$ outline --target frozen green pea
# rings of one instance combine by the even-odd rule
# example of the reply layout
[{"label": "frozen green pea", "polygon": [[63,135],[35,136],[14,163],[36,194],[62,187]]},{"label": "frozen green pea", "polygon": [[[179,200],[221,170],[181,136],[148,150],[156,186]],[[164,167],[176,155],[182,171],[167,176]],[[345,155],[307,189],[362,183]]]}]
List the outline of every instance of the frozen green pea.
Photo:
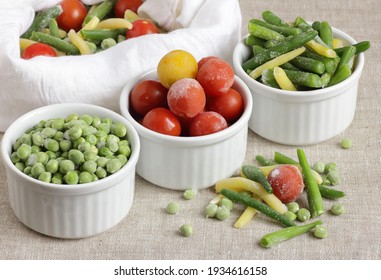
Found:
[{"label": "frozen green pea", "polygon": [[25,164],[22,162],[16,162],[15,165],[16,168],[23,172],[25,168]]},{"label": "frozen green pea", "polygon": [[85,162],[86,161],[91,160],[96,161],[98,157],[97,153],[94,153],[94,152],[90,150],[88,151],[83,152]]},{"label": "frozen green pea", "polygon": [[229,199],[225,197],[221,199],[219,203],[219,206],[223,206],[227,207],[230,211],[234,208],[234,204],[233,201],[232,201]]},{"label": "frozen green pea", "polygon": [[57,172],[59,168],[59,164],[58,160],[54,159],[50,159],[47,163],[45,167],[47,171],[51,173],[55,173]]},{"label": "frozen green pea", "polygon": [[44,145],[45,149],[49,151],[56,152],[58,151],[60,147],[59,146],[59,142],[53,139],[49,138],[47,138],[46,140],[45,138]]},{"label": "frozen green pea", "polygon": [[32,167],[31,166],[27,166],[22,170],[24,174],[29,175],[31,175],[31,171]]},{"label": "frozen green pea", "polygon": [[102,123],[107,123],[111,128],[112,123],[113,123],[112,119],[108,118],[103,118],[102,121]]},{"label": "frozen green pea", "polygon": [[70,160],[66,159],[67,160],[63,160],[59,162],[59,170],[62,174],[66,174],[71,171],[74,171],[75,167],[74,163]]},{"label": "frozen green pea", "polygon": [[74,171],[71,171],[67,172],[64,176],[64,180],[67,184],[72,185],[74,184],[78,184],[79,180],[79,176],[78,176],[77,172]]},{"label": "frozen green pea", "polygon": [[315,237],[320,238],[326,238],[328,236],[328,232],[326,227],[323,225],[316,225],[313,231]]},{"label": "frozen green pea", "polygon": [[95,173],[96,169],[97,169],[97,165],[95,161],[93,160],[88,160],[84,162],[82,166],[83,171],[86,171],[90,173]]},{"label": "frozen green pea", "polygon": [[110,132],[110,124],[106,122],[107,123],[103,122],[99,125],[98,130],[99,131],[101,131],[107,134],[107,136]]},{"label": "frozen green pea", "polygon": [[60,118],[58,119],[56,119],[52,121],[51,126],[54,130],[55,129],[59,131],[62,131],[64,129],[64,125],[65,123],[64,119]]},{"label": "frozen green pea", "polygon": [[53,119],[50,119],[46,120],[44,124],[44,128],[51,128],[51,125],[53,121]]},{"label": "frozen green pea", "polygon": [[308,209],[304,208],[300,208],[298,212],[297,213],[296,212],[297,218],[299,221],[304,222],[310,219],[311,215],[310,211]]},{"label": "frozen green pea", "polygon": [[215,217],[218,209],[218,205],[214,203],[210,203],[206,206],[205,211],[205,217],[207,218],[211,217],[211,218]]},{"label": "frozen green pea", "polygon": [[342,204],[338,203],[334,203],[336,204],[333,204],[330,210],[333,215],[340,215],[344,213],[345,213],[345,208]]},{"label": "frozen green pea", "polygon": [[329,162],[331,163],[327,163],[325,166],[325,173],[327,173],[331,171],[336,171],[337,169],[337,164],[333,162]]},{"label": "frozen green pea", "polygon": [[121,163],[123,167],[128,161],[127,157],[121,154],[119,155],[117,155],[116,157]]},{"label": "frozen green pea", "polygon": [[330,171],[329,171],[326,177],[328,181],[332,184],[330,185],[336,185],[340,184],[341,181],[340,176],[338,171],[334,170]]},{"label": "frozen green pea", "polygon": [[34,154],[35,154],[41,151],[41,148],[38,146],[34,145],[30,146],[32,147],[32,149],[31,153]]},{"label": "frozen green pea", "polygon": [[52,182],[51,181],[51,177],[52,177],[50,172],[45,172],[47,171],[43,172],[39,175],[38,180],[48,183]]},{"label": "frozen green pea", "polygon": [[21,142],[18,138],[13,145],[13,150],[17,150],[21,145],[22,144],[24,143],[21,143]]},{"label": "frozen green pea", "polygon": [[127,145],[119,145],[118,149],[118,153],[123,155],[127,157],[129,157],[131,153],[131,148]]},{"label": "frozen green pea", "polygon": [[26,144],[20,144],[22,145],[18,148],[16,153],[18,158],[23,159],[21,160],[26,160],[30,155],[32,150],[30,146]]},{"label": "frozen green pea", "polygon": [[80,173],[79,176],[78,182],[81,184],[85,183],[89,183],[92,182],[92,174],[86,171],[84,171]]},{"label": "frozen green pea", "polygon": [[91,173],[92,177],[92,182],[98,181],[99,179],[94,172],[92,175]]},{"label": "frozen green pea", "polygon": [[37,157],[37,155],[32,153],[25,162],[26,165],[28,166],[32,166],[38,162]]},{"label": "frozen green pea", "polygon": [[112,157],[114,154],[108,147],[104,146],[100,148],[98,152],[99,156],[106,157]]},{"label": "frozen green pea", "polygon": [[102,179],[106,177],[107,175],[107,171],[102,167],[97,167],[97,169],[95,173],[99,179]]},{"label": "frozen green pea", "polygon": [[38,162],[37,163],[33,165],[31,169],[31,173],[32,177],[37,178],[38,178],[40,174],[46,171],[44,165],[42,163]]},{"label": "frozen green pea", "polygon": [[60,173],[54,173],[51,180],[51,183],[58,184],[63,184],[63,175]]},{"label": "frozen green pea", "polygon": [[60,141],[64,139],[64,132],[62,131],[57,131],[53,138],[51,138],[57,141]]},{"label": "frozen green pea", "polygon": [[219,206],[216,213],[216,216],[215,216],[217,219],[222,221],[225,220],[230,217],[230,212],[229,208],[228,208],[225,206]]},{"label": "frozen green pea", "polygon": [[78,137],[80,138],[74,140],[72,144],[72,147],[76,149],[78,149],[78,146],[83,143],[86,142],[85,138],[81,137]]},{"label": "frozen green pea", "polygon": [[296,214],[299,210],[299,205],[298,203],[294,201],[295,202],[291,202],[286,205],[288,210],[289,211]]},{"label": "frozen green pea", "polygon": [[41,133],[42,132],[36,132],[32,134],[32,139],[33,145],[39,146],[39,147],[43,146],[44,142],[44,138]]},{"label": "frozen green pea", "polygon": [[340,146],[344,149],[348,149],[352,147],[352,141],[348,138],[343,138],[340,142]]},{"label": "frozen green pea", "polygon": [[41,131],[41,135],[45,138],[50,138],[54,137],[54,136],[57,131],[57,130],[50,127],[46,127]]},{"label": "frozen green pea", "polygon": [[17,151],[13,151],[15,152],[12,152],[10,156],[11,162],[15,164],[16,163],[21,161],[21,160],[17,155]]},{"label": "frozen green pea", "polygon": [[91,115],[85,114],[81,116],[80,119],[86,122],[87,125],[91,125],[92,124],[93,118]]},{"label": "frozen green pea", "polygon": [[48,154],[47,154],[44,152],[37,152],[36,154],[37,158],[37,162],[39,162],[43,164],[44,165],[46,165],[47,161],[48,163],[49,158]]},{"label": "frozen green pea", "polygon": [[90,149],[89,152],[91,152],[97,155],[98,155],[98,148],[94,145],[90,145]]},{"label": "frozen green pea", "polygon": [[97,138],[94,134],[89,134],[91,135],[87,135],[85,138],[86,142],[92,145],[98,144],[97,143],[98,139]]},{"label": "frozen green pea", "polygon": [[37,129],[40,128],[44,128],[45,126],[46,121],[44,120],[40,120],[38,124],[35,125],[36,130]]},{"label": "frozen green pea", "polygon": [[114,46],[117,44],[116,40],[112,38],[105,38],[107,39],[103,39],[101,43],[101,48],[104,50]]},{"label": "frozen green pea", "polygon": [[126,126],[122,123],[121,122],[117,122],[117,123],[112,124],[111,129],[111,133],[112,133],[119,137],[123,137],[127,134],[127,130]]},{"label": "frozen green pea", "polygon": [[119,171],[122,166],[121,162],[116,158],[113,158],[109,160],[106,164],[106,168],[107,172],[111,173],[115,173],[115,172]]},{"label": "frozen green pea", "polygon": [[32,138],[30,134],[27,134],[25,133],[21,136],[20,136],[19,140],[21,144],[26,144],[30,146],[32,145]]},{"label": "frozen green pea", "polygon": [[78,150],[82,152],[89,151],[90,151],[91,145],[91,144],[87,142],[83,142],[79,144],[77,148]]},{"label": "frozen green pea", "polygon": [[283,215],[287,217],[290,221],[292,221],[296,220],[297,216],[294,212],[288,211],[286,211]]},{"label": "frozen green pea", "polygon": [[49,151],[44,152],[48,155],[49,159],[56,159],[58,155],[57,156],[57,152],[60,153],[57,151],[58,152]]},{"label": "frozen green pea", "polygon": [[185,190],[183,193],[183,198],[187,200],[190,200],[194,198],[196,194],[196,191],[192,189],[187,189],[189,190]]},{"label": "frozen green pea", "polygon": [[80,138],[82,135],[82,128],[79,126],[75,126],[71,127],[68,131],[68,134],[71,140],[74,140]]},{"label": "frozen green pea", "polygon": [[183,236],[188,237],[193,233],[193,229],[191,225],[189,224],[184,224],[180,227],[180,231]]},{"label": "frozen green pea", "polygon": [[71,149],[72,145],[71,141],[67,140],[63,139],[65,140],[60,141],[59,144],[61,151],[66,152],[64,151],[69,151]]},{"label": "frozen green pea", "polygon": [[317,172],[320,173],[324,173],[325,169],[325,164],[323,162],[319,161],[317,162],[315,162],[312,168]]},{"label": "frozen green pea", "polygon": [[180,205],[176,202],[172,202],[168,203],[168,204],[166,208],[167,213],[172,214],[176,214],[180,209]]},{"label": "frozen green pea", "polygon": [[96,128],[98,128],[101,123],[101,119],[97,116],[93,116],[92,126]]},{"label": "frozen green pea", "polygon": [[118,143],[117,141],[113,140],[107,140],[106,145],[107,149],[108,147],[110,151],[114,153],[118,151],[119,148]]},{"label": "frozen green pea", "polygon": [[98,166],[103,168],[107,166],[106,165],[109,160],[109,158],[103,157],[99,157],[96,161],[96,162]]},{"label": "frozen green pea", "polygon": [[78,165],[84,162],[84,157],[83,153],[79,150],[75,149],[71,149],[68,153],[68,159],[72,161],[75,165]]},{"label": "frozen green pea", "polygon": [[78,120],[79,118],[78,114],[74,113],[73,113],[69,115],[68,115],[65,120],[66,123],[68,123],[74,120]]}]

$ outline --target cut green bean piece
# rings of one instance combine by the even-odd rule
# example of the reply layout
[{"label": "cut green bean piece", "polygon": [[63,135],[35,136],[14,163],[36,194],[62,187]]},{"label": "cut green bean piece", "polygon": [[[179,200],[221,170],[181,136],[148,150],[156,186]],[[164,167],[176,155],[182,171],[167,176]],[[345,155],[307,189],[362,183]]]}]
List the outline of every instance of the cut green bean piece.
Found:
[{"label": "cut green bean piece", "polygon": [[[356,55],[367,50],[371,47],[371,45],[369,41],[363,41],[358,43],[357,43],[353,45],[356,49]],[[335,51],[337,54],[337,55],[341,57],[344,51],[347,46],[345,47],[335,49]]]},{"label": "cut green bean piece", "polygon": [[105,0],[93,9],[88,13],[84,20],[83,25],[85,25],[95,16],[99,18],[100,20],[106,17],[112,10],[116,2],[115,0]]},{"label": "cut green bean piece", "polygon": [[50,34],[51,35],[55,37],[60,38],[59,29],[57,22],[54,18],[51,18],[49,22],[49,26]]},{"label": "cut green bean piece", "polygon": [[284,71],[285,71],[289,79],[290,79],[292,83],[297,85],[304,86],[312,88],[321,88],[322,86],[321,77],[316,74],[308,72],[300,71],[289,70],[285,69]]},{"label": "cut green bean piece", "polygon": [[320,61],[314,59],[301,56],[294,58],[291,62],[291,64],[298,68],[305,70],[309,72],[315,73],[320,75],[324,73],[325,71],[325,64]]},{"label": "cut green bean piece", "polygon": [[322,21],[320,24],[319,35],[322,40],[328,47],[332,49],[333,47],[333,36],[332,29],[330,25],[327,21]]},{"label": "cut green bean piece", "polygon": [[282,19],[276,15],[272,12],[267,10],[267,11],[262,12],[262,18],[268,23],[279,26],[283,26],[288,27],[289,25]]},{"label": "cut green bean piece", "polygon": [[251,46],[257,45],[263,47],[266,41],[267,40],[264,40],[260,38],[256,37],[252,35],[249,35],[246,39],[245,41],[246,45]]},{"label": "cut green bean piece", "polygon": [[331,187],[328,187],[323,185],[319,185],[319,190],[322,196],[323,197],[329,199],[336,199],[341,198],[345,196],[345,193],[341,191],[335,189]]},{"label": "cut green bean piece", "polygon": [[250,21],[248,25],[248,30],[250,34],[256,37],[266,40],[280,40],[284,39],[284,36],[276,31],[272,30],[268,28],[258,24],[251,21]]},{"label": "cut green bean piece", "polygon": [[116,40],[118,36],[125,33],[126,31],[127,30],[122,28],[120,29],[115,29],[111,30],[107,29],[102,29],[96,30],[98,29],[92,30],[81,30],[80,33],[85,39],[100,41],[102,41],[109,38]]},{"label": "cut green bean piece", "polygon": [[352,46],[346,46],[340,58],[340,60],[337,67],[336,71],[339,71],[345,64],[349,64],[352,58],[355,56],[356,52],[356,47]]},{"label": "cut green bean piece", "polygon": [[274,76],[274,72],[273,69],[265,69],[262,73],[261,79],[262,83],[268,86],[279,89],[280,88]]},{"label": "cut green bean piece", "polygon": [[77,47],[59,38],[55,37],[51,35],[40,32],[33,32],[30,38],[30,39],[35,41],[44,43],[49,45],[56,49],[69,55],[79,55],[80,53]]},{"label": "cut green bean piece", "polygon": [[257,155],[255,158],[258,162],[260,165],[264,166],[268,166],[276,164],[273,160],[265,158],[265,157],[261,155]]},{"label": "cut green bean piece", "polygon": [[274,31],[283,35],[284,36],[288,36],[300,34],[302,32],[301,29],[292,27],[290,26],[282,26],[274,25],[257,19],[253,19],[249,22],[256,24]]},{"label": "cut green bean piece", "polygon": [[352,72],[351,67],[347,64],[346,64],[338,71],[337,71],[331,79],[328,85],[328,86],[332,86],[341,82],[348,78],[351,74]]}]

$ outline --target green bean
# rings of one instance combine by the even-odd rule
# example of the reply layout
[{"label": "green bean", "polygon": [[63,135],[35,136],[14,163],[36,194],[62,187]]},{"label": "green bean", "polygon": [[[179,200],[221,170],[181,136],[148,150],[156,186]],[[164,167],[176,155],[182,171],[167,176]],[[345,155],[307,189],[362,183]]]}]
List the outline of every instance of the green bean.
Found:
[{"label": "green bean", "polygon": [[[362,41],[358,43],[351,45],[354,46],[356,49],[356,55],[367,50],[371,47],[371,45],[369,41]],[[343,47],[335,49],[335,51],[337,54],[337,55],[341,57],[344,51],[347,46],[346,46],[344,47]]]},{"label": "green bean", "polygon": [[308,72],[301,71],[297,71],[284,69],[286,73],[286,74],[293,84],[304,86],[312,88],[321,88],[322,86],[321,78],[316,74]]},{"label": "green bean", "polygon": [[298,164],[299,162],[279,152],[275,151],[274,154],[274,162],[278,163],[279,164]]},{"label": "green bean", "polygon": [[299,56],[290,61],[292,65],[293,65],[298,68],[305,70],[309,72],[315,73],[320,75],[324,73],[325,71],[325,65],[321,62],[317,60],[314,59],[301,56]]},{"label": "green bean", "polygon": [[106,17],[112,10],[116,2],[115,0],[105,0],[88,13],[84,20],[83,25],[87,24],[93,17],[97,16],[100,20]]},{"label": "green bean", "polygon": [[[301,29],[302,29],[303,32],[308,32],[312,30],[314,30],[304,19],[298,16],[295,21],[295,26]],[[314,39],[318,43],[328,47],[325,43],[320,37],[317,33]]]},{"label": "green bean", "polygon": [[330,58],[322,56],[307,48],[306,48],[305,52],[300,56],[303,56],[317,60],[322,62],[325,66],[325,71],[330,74],[332,74],[335,72],[340,59],[339,57],[334,58]]},{"label": "green bean", "polygon": [[330,48],[332,49],[333,47],[333,36],[332,29],[330,25],[327,21],[323,21],[320,23],[319,32],[320,37],[325,44]]},{"label": "green bean", "polygon": [[273,191],[271,186],[266,177],[261,170],[257,167],[253,165],[243,165],[241,169],[245,177],[251,180],[255,181],[259,183],[263,186],[267,193],[272,193]]},{"label": "green bean", "polygon": [[343,81],[349,77],[352,73],[351,67],[347,64],[343,66],[342,67],[342,68],[335,73],[328,84],[328,86],[332,86],[337,84]]},{"label": "green bean", "polygon": [[264,40],[255,36],[251,35],[250,35],[246,38],[245,43],[245,44],[249,46],[253,46],[256,45],[261,46],[263,47],[266,41],[267,40]]},{"label": "green bean", "polygon": [[311,26],[312,26],[313,29],[319,32],[320,32],[320,23],[321,25],[320,21],[314,21]]},{"label": "green bean", "polygon": [[267,49],[263,52],[256,56],[243,63],[242,66],[245,72],[249,69],[254,69],[266,62],[274,58],[280,55],[302,46],[309,41],[314,38],[317,34],[315,30],[308,32],[299,34],[294,36],[288,41],[279,43],[279,44],[271,48]]},{"label": "green bean", "polygon": [[265,157],[261,155],[257,155],[255,158],[258,162],[259,164],[263,166],[268,166],[273,165],[276,163],[273,160],[265,158]]},{"label": "green bean", "polygon": [[262,12],[262,17],[266,22],[274,25],[287,27],[290,26],[286,23],[279,17],[272,12],[267,10],[267,11]]},{"label": "green bean", "polygon": [[329,199],[336,199],[341,198],[345,196],[345,193],[341,191],[335,189],[331,187],[328,187],[323,185],[319,185],[319,190],[322,196],[323,197]]},{"label": "green bean", "polygon": [[278,32],[258,24],[252,21],[249,21],[248,25],[248,29],[249,33],[250,34],[256,37],[266,40],[280,40],[284,39],[284,35],[283,35]]},{"label": "green bean", "polygon": [[59,29],[57,22],[54,18],[50,18],[48,26],[49,24],[50,35],[54,36],[55,37],[60,38]]},{"label": "green bean", "polygon": [[321,84],[322,88],[323,88],[327,87],[331,79],[332,75],[326,72],[322,74],[321,77],[321,83],[322,85]]},{"label": "green bean", "polygon": [[303,149],[299,148],[297,150],[298,159],[303,171],[304,181],[307,191],[307,198],[309,207],[313,218],[320,215],[324,212],[324,208],[322,198],[319,190],[318,185],[312,173],[311,169],[309,165]]},{"label": "green bean", "polygon": [[111,30],[105,29],[95,29],[93,30],[81,30],[80,33],[85,39],[92,40],[97,40],[102,41],[109,38],[116,40],[119,35],[124,34],[125,34],[126,30],[127,29],[115,29]]},{"label": "green bean", "polygon": [[33,32],[30,38],[31,40],[44,43],[49,45],[56,49],[69,55],[79,55],[80,53],[77,47],[59,38],[40,32]]},{"label": "green bean", "polygon": [[271,69],[265,69],[262,74],[261,79],[262,83],[268,86],[270,86],[274,88],[280,88],[274,76],[274,71]]},{"label": "green bean", "polygon": [[[349,64],[351,59],[355,56],[356,50],[357,49],[353,46],[346,46],[340,58],[340,60],[337,67],[336,71],[339,71],[344,65]],[[333,77],[334,78],[335,74]]]},{"label": "green bean", "polygon": [[302,32],[301,29],[292,27],[293,26],[284,26],[274,25],[257,19],[253,19],[249,21],[249,22],[266,28],[274,31],[284,36],[288,36],[300,34]]}]

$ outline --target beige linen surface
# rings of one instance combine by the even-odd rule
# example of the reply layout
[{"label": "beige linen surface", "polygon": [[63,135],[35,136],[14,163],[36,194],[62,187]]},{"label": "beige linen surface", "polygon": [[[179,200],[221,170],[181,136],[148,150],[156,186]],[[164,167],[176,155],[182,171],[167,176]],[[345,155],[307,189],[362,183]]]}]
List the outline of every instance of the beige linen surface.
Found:
[{"label": "beige linen surface", "polygon": [[[195,199],[188,201],[183,200],[180,192],[167,190],[154,186],[137,176],[135,198],[133,206],[128,215],[122,222],[106,232],[90,238],[75,240],[64,240],[47,237],[28,229],[14,215],[9,203],[4,164],[0,162],[0,259],[292,259],[381,259],[381,170],[380,166],[381,152],[381,92],[380,75],[381,71],[380,50],[381,37],[379,31],[381,25],[379,0],[330,1],[300,0],[293,1],[279,0],[240,0],[243,19],[242,35],[246,33],[248,19],[259,18],[263,10],[271,10],[289,22],[299,15],[310,21],[317,20],[326,20],[336,27],[348,33],[358,41],[370,40],[373,46],[365,55],[365,67],[360,81],[356,114],[352,123],[346,131],[334,138],[320,144],[303,147],[310,161],[336,162],[339,166],[342,176],[342,182],[339,187],[348,194],[342,200],[347,210],[346,214],[338,217],[325,213],[323,219],[329,231],[328,238],[321,240],[315,238],[309,233],[269,249],[264,249],[259,246],[259,240],[264,234],[281,228],[262,215],[258,215],[246,228],[238,230],[232,226],[239,214],[238,210],[233,211],[231,218],[223,222],[203,218],[203,210],[208,201],[214,197],[213,189],[200,191]],[[296,147],[280,145],[267,141],[250,131],[248,139],[246,163],[254,163],[254,155],[261,154],[270,158],[276,150],[296,158]],[[166,214],[165,207],[169,201],[179,201],[182,210],[175,216]],[[194,234],[186,239],[178,233],[179,226],[185,222],[193,224]],[[353,141],[353,147],[348,150],[342,150],[338,144],[342,137],[350,137]],[[325,200],[327,210],[333,202]],[[305,201],[305,196],[302,200],[302,206]]]}]

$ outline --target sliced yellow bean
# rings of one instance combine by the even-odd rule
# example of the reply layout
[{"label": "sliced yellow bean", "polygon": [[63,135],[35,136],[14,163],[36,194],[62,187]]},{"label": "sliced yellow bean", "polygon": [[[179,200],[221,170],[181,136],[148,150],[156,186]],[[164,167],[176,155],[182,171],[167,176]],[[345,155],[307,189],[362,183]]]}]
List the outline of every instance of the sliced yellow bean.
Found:
[{"label": "sliced yellow bean", "polygon": [[244,211],[234,224],[234,227],[239,229],[242,228],[250,222],[258,211],[255,209],[251,207],[246,207],[246,209]]},{"label": "sliced yellow bean", "polygon": [[291,91],[297,91],[296,87],[293,84],[288,77],[283,69],[278,66],[277,66],[275,67],[274,68],[274,77],[281,89]]},{"label": "sliced yellow bean", "polygon": [[330,58],[335,58],[337,55],[335,51],[327,47],[320,44],[313,40],[310,41],[306,43],[306,45],[317,53],[323,56]]},{"label": "sliced yellow bean", "polygon": [[127,9],[124,14],[124,19],[129,21],[131,22],[135,22],[133,21],[137,20],[142,18],[137,14],[131,10]]},{"label": "sliced yellow bean", "polygon": [[344,47],[344,43],[341,39],[335,38],[333,40],[333,47],[334,49]]},{"label": "sliced yellow bean", "polygon": [[223,197],[224,199],[224,196],[220,194],[218,195],[208,203],[218,204],[221,200]]},{"label": "sliced yellow bean", "polygon": [[77,32],[78,36],[81,36],[79,37],[83,38],[80,32],[82,30],[92,30],[96,28],[100,21],[98,17],[94,16],[85,26],[83,26],[81,30]]},{"label": "sliced yellow bean", "polygon": [[21,38],[19,39],[20,47],[21,52],[25,50],[26,48],[35,43],[37,42],[29,39]]},{"label": "sliced yellow bean", "polygon": [[268,69],[272,69],[277,66],[279,66],[293,59],[301,54],[305,51],[305,47],[301,47],[281,55],[269,61],[254,69],[250,74],[250,76],[254,79],[256,79],[262,75],[263,70]]},{"label": "sliced yellow bean", "polygon": [[132,23],[122,18],[110,18],[99,22],[97,26],[96,25],[96,29],[115,29],[124,28],[131,29],[132,27]]},{"label": "sliced yellow bean", "polygon": [[68,37],[73,45],[77,47],[82,55],[91,54],[91,51],[86,41],[84,40],[83,40],[73,29],[68,32]]},{"label": "sliced yellow bean", "polygon": [[249,179],[241,177],[233,177],[225,179],[218,181],[215,185],[215,189],[217,193],[220,193],[223,188],[230,189],[239,192],[244,191],[248,191],[256,195],[261,199],[267,203],[269,207],[270,207],[282,214],[287,211],[286,205],[281,202],[274,194],[270,194],[266,192],[262,185]]}]

